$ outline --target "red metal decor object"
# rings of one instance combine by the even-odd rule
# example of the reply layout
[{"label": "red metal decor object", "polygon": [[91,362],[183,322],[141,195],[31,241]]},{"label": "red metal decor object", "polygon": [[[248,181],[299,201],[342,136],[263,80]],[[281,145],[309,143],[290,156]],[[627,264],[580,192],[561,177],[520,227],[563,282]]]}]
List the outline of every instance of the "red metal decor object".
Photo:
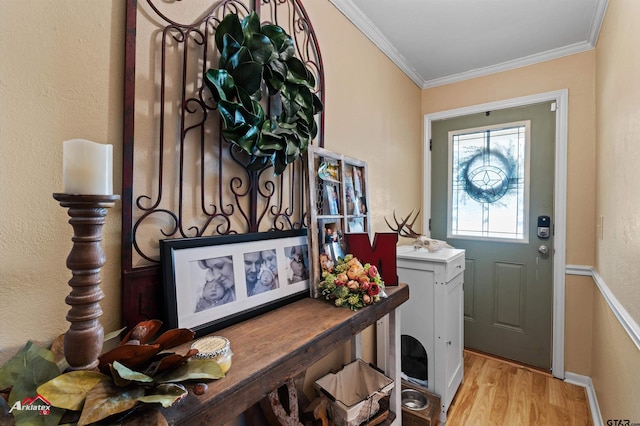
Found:
[{"label": "red metal decor object", "polygon": [[344,236],[348,253],[352,254],[364,263],[368,263],[377,267],[386,286],[394,286],[398,285],[396,249],[399,234],[395,233],[375,233],[372,246],[367,233],[346,233]]}]

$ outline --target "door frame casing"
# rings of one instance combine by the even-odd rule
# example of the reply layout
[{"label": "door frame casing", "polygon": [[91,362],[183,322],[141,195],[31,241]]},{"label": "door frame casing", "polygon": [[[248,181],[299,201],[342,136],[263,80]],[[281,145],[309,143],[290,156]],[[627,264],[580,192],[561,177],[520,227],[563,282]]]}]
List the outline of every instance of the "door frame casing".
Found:
[{"label": "door frame casing", "polygon": [[562,89],[533,95],[492,102],[438,112],[424,115],[424,128],[423,207],[423,229],[426,235],[430,235],[429,224],[431,213],[431,155],[430,146],[432,121],[446,119],[488,111],[524,106],[548,101],[555,102],[556,107],[554,185],[554,228],[553,281],[552,356],[551,368],[553,376],[560,379],[565,379],[564,360],[565,295],[566,243],[566,208],[567,174],[568,116],[568,89]]}]

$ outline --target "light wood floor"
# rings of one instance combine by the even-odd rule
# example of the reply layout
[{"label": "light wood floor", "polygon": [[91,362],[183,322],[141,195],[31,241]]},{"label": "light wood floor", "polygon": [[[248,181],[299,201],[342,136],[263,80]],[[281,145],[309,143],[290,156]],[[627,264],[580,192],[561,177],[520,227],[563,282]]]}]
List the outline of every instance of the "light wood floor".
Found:
[{"label": "light wood floor", "polygon": [[593,425],[585,389],[554,378],[549,374],[508,362],[465,350],[464,355],[464,380],[449,409],[446,422],[447,426],[495,425],[499,426],[510,425]]}]

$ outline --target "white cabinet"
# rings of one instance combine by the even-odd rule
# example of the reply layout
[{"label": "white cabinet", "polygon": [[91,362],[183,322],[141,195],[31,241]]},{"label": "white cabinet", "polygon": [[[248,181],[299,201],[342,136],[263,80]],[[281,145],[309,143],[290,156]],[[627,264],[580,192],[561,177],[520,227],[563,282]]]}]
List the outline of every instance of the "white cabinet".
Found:
[{"label": "white cabinet", "polygon": [[425,249],[416,249],[412,246],[398,246],[397,251],[397,266],[399,281],[409,285],[410,299],[400,308],[401,322],[401,334],[412,336],[422,344],[427,353],[428,390],[441,397],[440,421],[444,424],[449,406],[463,378],[463,282],[465,263],[465,251],[457,249],[443,249],[432,254]]}]

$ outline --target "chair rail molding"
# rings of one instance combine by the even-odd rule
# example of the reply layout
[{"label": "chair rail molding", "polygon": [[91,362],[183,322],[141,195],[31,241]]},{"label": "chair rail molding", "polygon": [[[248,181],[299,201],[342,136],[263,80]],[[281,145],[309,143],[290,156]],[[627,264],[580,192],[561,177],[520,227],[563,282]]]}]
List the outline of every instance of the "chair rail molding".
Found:
[{"label": "chair rail molding", "polygon": [[615,316],[636,346],[640,351],[640,325],[635,321],[606,284],[604,280],[592,266],[576,265],[566,265],[565,271],[567,275],[591,276],[600,292]]}]

